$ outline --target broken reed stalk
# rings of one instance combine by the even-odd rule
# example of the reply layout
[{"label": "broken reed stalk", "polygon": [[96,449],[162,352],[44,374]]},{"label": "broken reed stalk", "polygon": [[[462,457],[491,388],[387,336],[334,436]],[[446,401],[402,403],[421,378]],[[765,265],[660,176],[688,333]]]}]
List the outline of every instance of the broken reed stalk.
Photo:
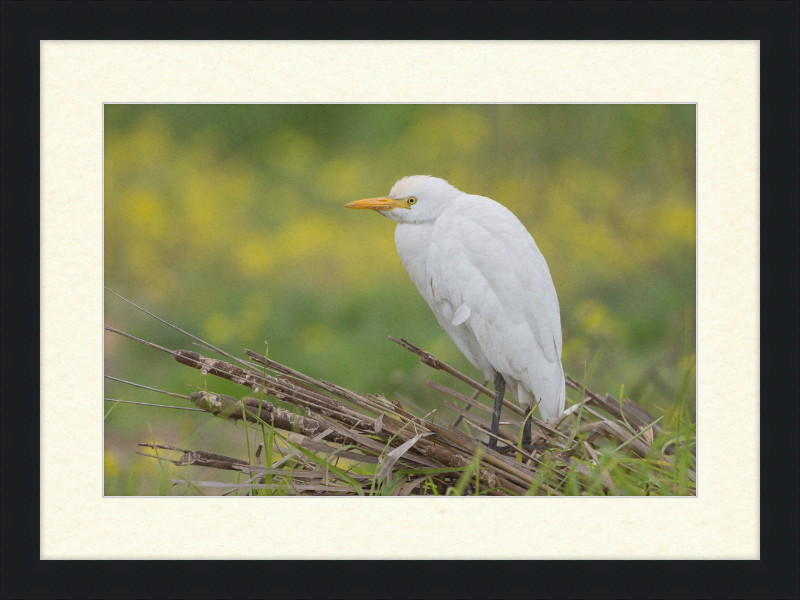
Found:
[{"label": "broken reed stalk", "polygon": [[[246,484],[220,484],[233,490],[276,490],[278,484],[253,484],[261,475],[289,479],[283,490],[299,494],[342,494],[368,491],[375,479],[338,472],[324,457],[335,456],[351,462],[377,465],[376,479],[392,481],[402,469],[442,471],[427,477],[402,477],[392,495],[420,494],[423,479],[436,487],[454,485],[480,449],[477,477],[480,489],[493,495],[526,494],[535,483],[534,494],[560,495],[571,471],[589,481],[598,481],[607,494],[620,493],[598,457],[596,443],[605,437],[638,459],[656,461],[666,470],[675,468],[672,460],[652,449],[652,435],[661,429],[652,416],[628,398],[620,402],[609,395],[599,396],[566,374],[566,385],[585,394],[580,423],[574,421],[577,411],[552,424],[532,417],[534,443],[545,450],[538,453],[516,450],[521,462],[481,445],[454,425],[442,426],[406,411],[402,406],[375,395],[363,395],[327,381],[316,379],[250,350],[244,350],[252,362],[243,361],[152,315],[153,317],[239,364],[204,356],[192,350],[170,350],[106,325],[112,332],[171,355],[178,363],[249,388],[257,394],[271,395],[306,412],[303,416],[278,407],[264,398],[244,397],[239,399],[205,389],[185,396],[110,377],[117,381],[190,401],[196,408],[235,422],[242,420],[288,432],[282,448],[276,441],[272,448],[286,456],[271,466],[256,464],[199,450],[190,451],[144,443],[158,454],[141,454],[162,460],[156,449],[184,452],[175,466],[199,466],[252,473]],[[389,337],[393,342],[419,356],[421,362],[434,369],[442,370],[476,390],[472,398],[430,380],[428,386],[464,404],[464,408],[442,399],[443,406],[459,415],[455,425],[462,419],[489,436],[490,422],[468,411],[473,408],[491,414],[490,408],[476,400],[479,393],[494,398],[489,389],[406,340]],[[509,424],[520,428],[524,410],[505,399],[503,405],[511,414],[503,417]],[[299,470],[276,469],[292,456],[301,455],[306,464]],[[497,438],[515,446],[518,437],[502,427]],[[326,465],[327,479],[321,485],[314,459],[315,455],[318,463]],[[616,423],[591,408],[589,404],[610,414]],[[653,426],[650,437],[640,433]],[[252,367],[263,365],[262,372]],[[202,487],[197,481],[188,485]]]},{"label": "broken reed stalk", "polygon": [[[438,370],[442,370],[450,374],[471,386],[480,392],[493,399],[495,394],[483,385],[465,375],[438,359],[430,353],[416,346],[403,338],[397,339],[391,336],[388,336],[390,340],[416,354],[420,356],[420,362]],[[503,407],[521,416],[525,416],[524,412],[522,408],[511,403],[508,399],[503,398]]]}]

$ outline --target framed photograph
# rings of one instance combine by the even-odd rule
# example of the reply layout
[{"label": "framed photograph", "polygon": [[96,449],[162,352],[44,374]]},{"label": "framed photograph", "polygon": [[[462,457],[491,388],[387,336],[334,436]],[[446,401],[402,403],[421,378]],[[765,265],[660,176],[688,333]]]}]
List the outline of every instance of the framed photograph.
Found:
[{"label": "framed photograph", "polygon": [[[268,495],[315,496],[564,495],[691,496],[697,493],[695,409],[696,205],[696,104],[358,104],[178,104],[106,104],[104,110],[104,242],[106,415],[104,419],[104,495]],[[507,405],[493,433],[493,400],[505,388]],[[196,337],[188,337],[121,299],[131,299]],[[514,461],[487,445],[513,446],[522,427]],[[127,337],[133,335],[181,352],[173,356]],[[245,425],[217,428],[211,413]],[[259,446],[276,472],[263,477]],[[422,362],[419,347],[447,366]],[[328,419],[358,435],[347,439]],[[475,482],[469,466],[473,458],[480,464]],[[218,410],[217,402],[226,402],[235,416]],[[345,208],[374,210],[368,218]],[[294,449],[298,442],[317,459]],[[313,386],[296,394],[297,382]],[[324,484],[319,470],[333,471]],[[164,392],[154,404],[154,387]]]},{"label": "framed photograph", "polygon": [[[486,561],[487,573],[470,588],[472,597],[564,595],[564,578],[531,586],[532,575],[581,568],[590,576],[580,596],[621,588],[636,596],[790,595],[798,590],[791,573],[797,553],[796,474],[796,372],[797,142],[797,5],[726,4],[723,13],[677,4],[264,4],[108,3],[89,6],[62,2],[36,14],[23,3],[4,3],[3,186],[3,218],[3,398],[24,396],[23,380],[41,393],[27,418],[10,418],[12,403],[3,402],[3,595],[63,597],[65,564],[84,571],[80,596],[110,595],[90,572],[115,574],[121,596],[249,595],[263,592],[264,581],[230,593],[230,581],[192,570],[207,587],[177,583],[161,561],[269,559],[295,582],[267,587],[273,596],[357,595],[348,581],[318,589],[348,564],[388,575],[398,560],[416,560],[420,580],[382,595],[453,597],[468,589],[435,574],[445,558],[464,585],[477,577],[472,560]],[[450,299],[452,315],[437,314],[398,250],[392,218],[431,197],[427,187],[395,187],[404,176],[433,175],[467,197],[481,197],[506,209],[540,254],[557,297],[561,341],[553,346],[566,380],[561,424],[544,412],[541,399],[503,364],[506,404],[497,420],[495,385],[443,326],[478,322],[480,302]],[[781,418],[770,420],[769,441],[781,447],[774,461],[762,460],[766,421],[760,407],[766,396]],[[516,445],[486,469],[481,442],[491,440],[496,424],[498,443]],[[325,559],[324,576],[297,590],[312,559]],[[398,204],[381,214],[344,205],[375,199]],[[452,438],[438,445],[466,462],[441,463],[434,453],[442,430]],[[564,10],[610,28],[574,30]],[[26,469],[7,458],[38,439]],[[660,560],[681,561],[681,574],[666,582]],[[534,408],[531,445],[523,446],[525,408]],[[38,479],[39,503],[18,493],[31,478]],[[632,449],[636,443],[658,450],[661,463]],[[190,334],[193,339],[132,306],[131,302]],[[641,567],[620,580],[624,558]],[[796,361],[781,370],[766,356]],[[31,200],[14,208],[11,193]],[[10,544],[23,567],[12,569]],[[513,235],[495,237],[514,249]],[[434,476],[444,463],[452,476]]]}]

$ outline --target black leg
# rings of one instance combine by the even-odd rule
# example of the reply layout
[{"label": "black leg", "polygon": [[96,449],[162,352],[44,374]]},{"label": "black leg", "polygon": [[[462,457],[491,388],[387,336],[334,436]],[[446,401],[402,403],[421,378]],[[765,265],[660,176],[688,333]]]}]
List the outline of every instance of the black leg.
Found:
[{"label": "black leg", "polygon": [[[530,411],[530,407],[526,407],[526,417],[522,429],[522,448],[528,452],[532,452],[535,450],[539,450],[543,451],[544,447],[534,445],[532,442],[531,423],[531,419],[528,413]],[[514,451],[517,447],[513,445],[497,446],[495,451],[502,452]]]},{"label": "black leg", "polygon": [[531,415],[529,414],[531,407],[525,408],[526,412],[526,418],[523,424],[523,428],[522,443],[523,447],[529,446],[532,444],[531,421]]},{"label": "black leg", "polygon": [[[498,433],[499,429],[499,424],[502,407],[505,388],[505,381],[502,375],[496,371],[494,379],[495,394],[493,411],[491,428],[491,432],[495,437]],[[489,440],[487,445],[489,449],[494,450],[498,441],[493,436]]]}]

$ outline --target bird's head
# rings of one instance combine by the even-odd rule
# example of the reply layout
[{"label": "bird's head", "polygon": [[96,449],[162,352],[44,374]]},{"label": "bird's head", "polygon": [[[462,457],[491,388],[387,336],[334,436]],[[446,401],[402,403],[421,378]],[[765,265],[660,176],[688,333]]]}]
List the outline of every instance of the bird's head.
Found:
[{"label": "bird's head", "polygon": [[363,209],[370,209],[375,210],[386,217],[399,223],[421,223],[435,220],[448,206],[454,199],[463,194],[445,180],[429,176],[416,175],[401,178],[393,187],[389,195],[385,197],[370,198],[349,203],[344,208]]}]

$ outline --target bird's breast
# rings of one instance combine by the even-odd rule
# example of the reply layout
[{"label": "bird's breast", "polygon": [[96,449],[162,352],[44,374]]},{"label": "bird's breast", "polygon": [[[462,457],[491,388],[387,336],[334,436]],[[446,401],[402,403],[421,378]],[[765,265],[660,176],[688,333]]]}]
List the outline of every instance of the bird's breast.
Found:
[{"label": "bird's breast", "polygon": [[411,224],[401,223],[396,227],[395,238],[398,254],[411,279],[426,299],[434,294],[435,282],[431,280],[427,273],[427,265],[432,246],[432,233],[433,227],[427,223],[419,223]]}]

